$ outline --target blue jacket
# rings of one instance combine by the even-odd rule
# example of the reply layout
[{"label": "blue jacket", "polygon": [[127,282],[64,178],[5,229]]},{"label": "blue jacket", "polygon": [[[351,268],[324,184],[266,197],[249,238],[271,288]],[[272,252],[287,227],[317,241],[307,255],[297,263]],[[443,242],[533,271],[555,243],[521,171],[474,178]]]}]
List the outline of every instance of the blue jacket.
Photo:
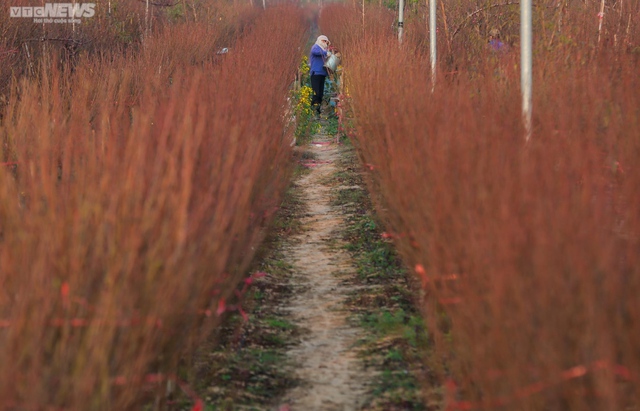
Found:
[{"label": "blue jacket", "polygon": [[327,76],[328,74],[324,66],[324,63],[327,56],[327,51],[322,49],[319,45],[316,44],[315,43],[311,49],[309,57],[310,75],[322,75]]},{"label": "blue jacket", "polygon": [[494,51],[504,51],[506,48],[504,43],[498,39],[491,39],[489,42],[489,44],[490,48]]}]

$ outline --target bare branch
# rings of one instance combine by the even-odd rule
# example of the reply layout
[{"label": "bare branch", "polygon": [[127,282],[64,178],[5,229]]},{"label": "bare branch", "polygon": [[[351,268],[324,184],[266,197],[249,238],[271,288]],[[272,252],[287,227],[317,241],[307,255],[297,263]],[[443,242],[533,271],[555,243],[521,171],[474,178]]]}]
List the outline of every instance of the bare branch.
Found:
[{"label": "bare branch", "polygon": [[[158,7],[172,7],[179,3],[177,1],[173,3],[159,3],[149,2],[149,6],[150,5]],[[146,0],[140,0],[138,1],[145,2],[146,4]]]},{"label": "bare branch", "polygon": [[[484,7],[478,9],[469,14],[458,26],[451,35],[452,40],[458,32],[462,29],[471,18],[480,13],[484,11],[489,10],[494,8],[503,7],[514,5],[519,5],[520,3],[519,1],[515,1],[511,2],[509,1],[505,3],[494,4]],[[548,6],[545,8],[559,8],[561,5],[556,5],[554,6]]]},{"label": "bare branch", "polygon": [[71,38],[54,38],[42,37],[40,38],[35,38],[27,39],[23,40],[23,43],[32,42],[57,41],[60,42],[70,43],[78,45],[81,45],[86,43],[89,41],[83,41]]},{"label": "bare branch", "polygon": [[451,36],[452,40],[460,30],[465,26],[469,19],[482,12],[490,9],[514,5],[519,5],[519,2],[508,2],[506,3],[498,4],[494,4],[484,7],[478,9],[473,12],[466,17],[454,31]]}]

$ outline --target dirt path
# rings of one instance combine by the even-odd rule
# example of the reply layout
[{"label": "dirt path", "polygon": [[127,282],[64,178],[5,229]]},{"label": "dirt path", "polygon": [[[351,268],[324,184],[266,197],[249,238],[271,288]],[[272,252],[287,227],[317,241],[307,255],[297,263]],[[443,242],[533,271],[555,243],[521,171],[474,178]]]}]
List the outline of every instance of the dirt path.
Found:
[{"label": "dirt path", "polygon": [[[254,269],[268,274],[254,283],[242,304],[248,316],[246,321],[239,315],[229,315],[218,331],[194,356],[190,384],[210,408],[218,410],[326,411],[376,411],[399,410],[421,411],[442,409],[441,388],[436,385],[424,392],[424,382],[433,380],[429,370],[424,366],[429,344],[423,321],[414,305],[415,288],[389,240],[382,237],[384,228],[376,218],[363,181],[355,150],[351,144],[338,145],[321,129],[296,157],[309,166],[309,171],[300,173],[287,192],[262,255]],[[327,130],[337,130],[335,119],[320,121]],[[188,406],[171,408],[183,411],[192,410],[193,404],[187,400]]]},{"label": "dirt path", "polygon": [[373,377],[373,372],[364,369],[354,345],[362,335],[362,331],[358,326],[349,323],[347,318],[349,314],[344,305],[351,288],[340,283],[347,277],[355,275],[350,255],[342,249],[339,232],[345,223],[344,217],[340,209],[331,205],[332,188],[330,184],[331,177],[337,170],[335,164],[340,155],[341,146],[334,144],[333,137],[324,135],[322,131],[313,138],[307,150],[316,157],[310,172],[295,183],[308,210],[302,221],[303,228],[302,233],[291,238],[284,250],[285,258],[295,268],[291,280],[295,296],[285,309],[290,313],[291,321],[306,331],[300,344],[289,350],[288,356],[297,366],[295,373],[302,383],[284,396],[280,410],[309,411],[358,410],[366,400],[367,388]]}]

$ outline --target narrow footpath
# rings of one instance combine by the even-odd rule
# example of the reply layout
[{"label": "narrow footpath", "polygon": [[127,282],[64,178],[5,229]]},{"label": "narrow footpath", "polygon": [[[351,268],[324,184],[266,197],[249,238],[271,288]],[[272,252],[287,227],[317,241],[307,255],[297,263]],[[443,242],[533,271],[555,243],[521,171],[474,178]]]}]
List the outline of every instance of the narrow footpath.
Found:
[{"label": "narrow footpath", "polygon": [[345,223],[345,217],[341,209],[331,204],[331,197],[336,188],[331,186],[332,177],[336,171],[336,162],[341,154],[341,146],[336,144],[334,136],[326,135],[322,128],[313,138],[306,150],[314,160],[307,162],[310,172],[294,183],[307,212],[302,219],[302,232],[290,238],[283,250],[284,258],[294,268],[290,282],[295,296],[283,310],[289,313],[291,322],[303,330],[301,343],[290,348],[287,355],[296,366],[295,373],[300,384],[285,395],[278,409],[294,411],[310,411],[359,410],[366,401],[366,394],[375,376],[375,371],[365,369],[355,346],[363,332],[362,328],[349,322],[346,304],[348,296],[354,290],[344,282],[356,274],[352,257],[344,249],[340,233]]},{"label": "narrow footpath", "polygon": [[[242,304],[247,316],[229,314],[215,335],[194,354],[190,383],[211,411],[428,411],[441,409],[441,391],[438,386],[429,387],[430,376],[424,366],[424,351],[419,347],[428,347],[427,335],[422,326],[423,321],[413,304],[415,294],[404,268],[394,251],[392,243],[381,235],[383,229],[375,217],[362,177],[354,148],[347,140],[342,145],[336,142],[337,121],[331,115],[314,123],[319,129],[306,144],[296,147],[296,158],[307,170],[299,169],[285,197],[262,255],[256,263],[255,270],[266,273],[253,283]],[[192,410],[193,402],[178,401],[172,411]]]}]

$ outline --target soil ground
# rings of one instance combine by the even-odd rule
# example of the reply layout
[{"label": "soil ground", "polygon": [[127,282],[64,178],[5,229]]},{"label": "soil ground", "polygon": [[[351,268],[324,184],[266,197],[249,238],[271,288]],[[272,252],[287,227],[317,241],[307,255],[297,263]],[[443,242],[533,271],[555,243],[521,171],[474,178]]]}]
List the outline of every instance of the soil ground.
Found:
[{"label": "soil ground", "polygon": [[360,350],[355,346],[363,336],[364,330],[349,320],[349,312],[346,306],[349,295],[355,287],[342,285],[342,279],[354,278],[356,270],[352,257],[346,251],[340,233],[345,224],[345,217],[340,207],[331,203],[332,192],[340,188],[331,186],[333,176],[336,172],[336,162],[341,156],[341,146],[337,145],[334,136],[325,134],[323,129],[313,137],[307,149],[313,160],[307,163],[311,168],[309,173],[298,180],[296,186],[307,211],[301,220],[302,232],[290,238],[284,248],[285,260],[293,266],[293,272],[290,281],[294,288],[295,297],[290,301],[286,309],[293,323],[306,331],[300,343],[288,350],[287,355],[296,365],[294,373],[301,383],[286,394],[280,407],[295,410],[353,410],[362,408],[377,369],[367,369],[359,358]]},{"label": "soil ground", "polygon": [[[428,385],[430,377],[423,367],[428,341],[421,320],[414,307],[411,283],[391,244],[381,237],[382,228],[374,215],[353,148],[346,140],[336,140],[336,118],[330,115],[317,120],[319,126],[308,142],[297,148],[299,167],[256,268],[268,274],[256,282],[242,304],[250,319],[246,322],[238,315],[231,315],[210,343],[204,345],[195,357],[188,381],[206,404],[206,410],[332,411],[337,410],[437,410],[441,399],[438,389],[428,392],[420,388]],[[188,410],[189,402],[185,400],[179,408]]]}]

